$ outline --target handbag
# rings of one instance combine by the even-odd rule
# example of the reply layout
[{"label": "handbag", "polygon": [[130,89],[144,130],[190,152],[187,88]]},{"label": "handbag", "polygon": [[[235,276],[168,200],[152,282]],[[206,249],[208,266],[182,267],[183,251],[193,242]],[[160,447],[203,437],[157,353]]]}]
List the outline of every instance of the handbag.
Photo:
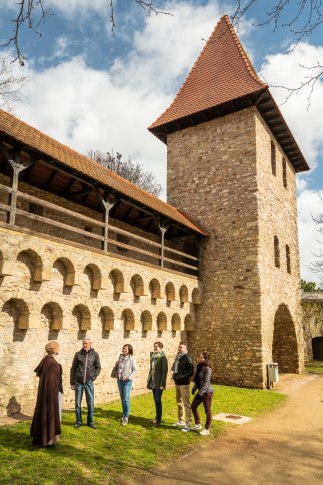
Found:
[{"label": "handbag", "polygon": [[117,366],[115,365],[112,370],[111,375],[112,378],[117,378]]}]

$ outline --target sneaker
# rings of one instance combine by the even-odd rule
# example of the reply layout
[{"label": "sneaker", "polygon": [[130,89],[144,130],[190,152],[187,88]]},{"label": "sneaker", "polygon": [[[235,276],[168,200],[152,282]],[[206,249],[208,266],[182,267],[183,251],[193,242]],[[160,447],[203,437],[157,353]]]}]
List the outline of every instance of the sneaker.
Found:
[{"label": "sneaker", "polygon": [[185,426],[185,422],[183,420],[179,420],[179,421],[171,425],[173,426],[180,427]]},{"label": "sneaker", "polygon": [[124,425],[128,425],[128,418],[126,417],[124,417],[122,423],[121,421],[121,425],[126,426]]},{"label": "sneaker", "polygon": [[192,428],[191,426],[191,430],[194,431],[201,430],[202,428],[201,424],[195,424]]},{"label": "sneaker", "polygon": [[125,417],[123,416],[120,418],[119,419],[120,424],[122,424],[123,421]]},{"label": "sneaker", "polygon": [[96,427],[94,423],[89,423],[87,426],[93,429],[96,429]]},{"label": "sneaker", "polygon": [[186,425],[180,430],[185,433],[191,431],[191,427],[188,425]]},{"label": "sneaker", "polygon": [[203,436],[209,435],[210,433],[209,429],[205,429],[205,427],[199,434]]},{"label": "sneaker", "polygon": [[160,427],[160,422],[158,421],[154,421],[156,422],[152,425],[155,427]]},{"label": "sneaker", "polygon": [[82,424],[78,422],[76,422],[74,426],[74,428],[80,428]]}]

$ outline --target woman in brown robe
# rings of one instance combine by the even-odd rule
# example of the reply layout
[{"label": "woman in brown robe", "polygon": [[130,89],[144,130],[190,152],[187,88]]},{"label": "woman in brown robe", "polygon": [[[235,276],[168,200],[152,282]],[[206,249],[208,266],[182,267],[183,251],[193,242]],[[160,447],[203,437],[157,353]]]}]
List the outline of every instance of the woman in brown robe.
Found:
[{"label": "woman in brown robe", "polygon": [[32,445],[49,446],[56,444],[61,433],[59,402],[59,395],[61,380],[61,366],[56,362],[55,357],[59,351],[59,344],[55,341],[50,341],[45,347],[47,354],[35,369],[36,375],[40,378],[36,405],[30,432],[32,437]]}]

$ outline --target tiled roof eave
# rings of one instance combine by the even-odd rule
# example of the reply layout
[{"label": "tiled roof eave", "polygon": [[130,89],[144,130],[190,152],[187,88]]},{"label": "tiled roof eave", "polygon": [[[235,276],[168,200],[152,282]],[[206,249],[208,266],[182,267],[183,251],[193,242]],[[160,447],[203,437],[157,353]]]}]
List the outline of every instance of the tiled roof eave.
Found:
[{"label": "tiled roof eave", "polygon": [[[149,127],[148,129],[158,138],[167,145],[167,135],[174,132],[239,111],[254,106],[256,107],[280,144],[286,155],[293,166],[296,172],[306,171],[310,169],[282,114],[268,89],[264,87],[258,91],[251,92],[246,95],[227,102],[178,119],[164,124],[157,127]],[[269,113],[273,113],[273,119],[270,118]]]},{"label": "tiled roof eave", "polygon": [[143,207],[147,207],[164,218],[177,223],[187,229],[205,237],[208,233],[198,226],[189,218],[180,213],[177,209],[158,198],[146,192],[132,183],[126,180],[90,159],[61,143],[53,139],[10,114],[0,109],[0,133],[7,140],[20,143],[22,149],[27,149],[34,154],[39,154],[39,160],[43,160],[47,164],[60,166],[62,171],[65,171],[71,175],[75,175],[93,185],[99,185],[106,187],[115,191],[134,201]]}]

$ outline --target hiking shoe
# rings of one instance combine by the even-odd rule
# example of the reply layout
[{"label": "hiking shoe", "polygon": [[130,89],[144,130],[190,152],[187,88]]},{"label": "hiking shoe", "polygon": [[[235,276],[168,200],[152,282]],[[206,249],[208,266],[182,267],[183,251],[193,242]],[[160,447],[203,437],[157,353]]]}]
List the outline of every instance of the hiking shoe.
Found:
[{"label": "hiking shoe", "polygon": [[173,426],[180,427],[185,426],[185,422],[183,420],[179,420],[179,421],[171,425]]},{"label": "hiking shoe", "polygon": [[159,421],[155,421],[153,425],[155,427],[160,427],[160,422]]},{"label": "hiking shoe", "polygon": [[203,436],[209,435],[210,433],[209,429],[205,429],[205,427],[199,434]]},{"label": "hiking shoe", "polygon": [[93,429],[96,429],[96,427],[94,423],[89,423],[87,426]]},{"label": "hiking shoe", "polygon": [[191,427],[188,425],[186,425],[180,430],[185,433],[191,431]]},{"label": "hiking shoe", "polygon": [[126,417],[124,417],[121,423],[121,425],[126,426],[124,425],[128,425],[128,418]]},{"label": "hiking shoe", "polygon": [[201,424],[195,424],[192,428],[191,426],[191,430],[194,431],[201,430],[202,428]]},{"label": "hiking shoe", "polygon": [[76,422],[74,426],[74,428],[80,428],[82,424],[83,423]]},{"label": "hiking shoe", "polygon": [[125,417],[123,416],[120,418],[119,419],[120,424],[122,424],[123,421]]}]

